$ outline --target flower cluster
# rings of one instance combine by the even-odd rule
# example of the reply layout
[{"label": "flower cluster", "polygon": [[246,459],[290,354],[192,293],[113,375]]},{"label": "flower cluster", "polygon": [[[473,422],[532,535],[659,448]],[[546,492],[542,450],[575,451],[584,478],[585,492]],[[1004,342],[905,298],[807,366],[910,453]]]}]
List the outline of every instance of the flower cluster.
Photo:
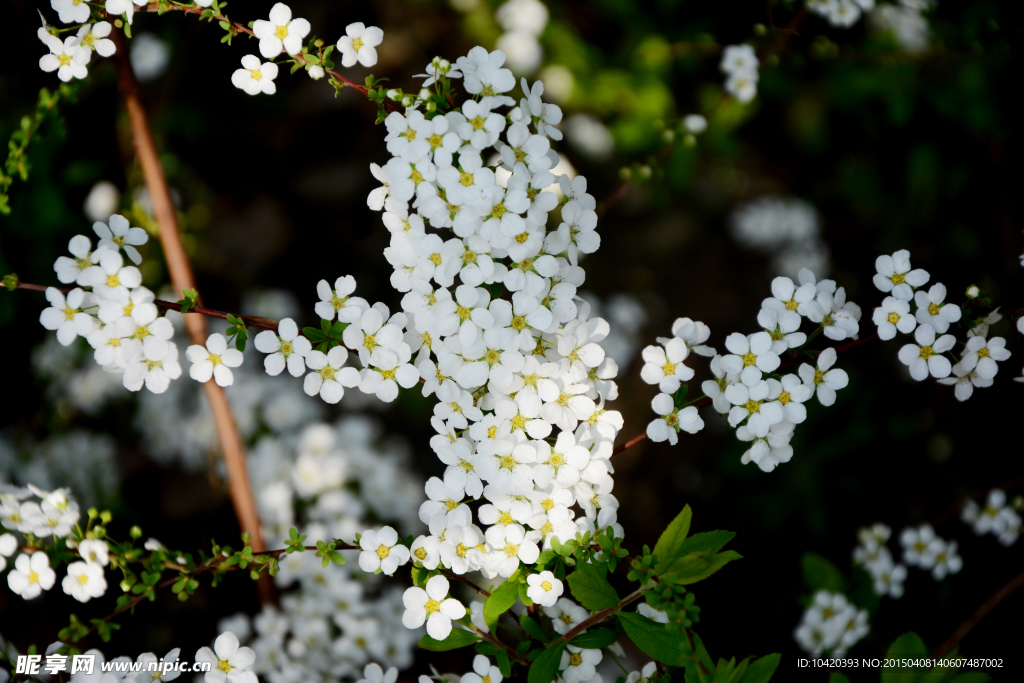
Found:
[{"label": "flower cluster", "polygon": [[891,528],[880,523],[868,528],[861,528],[858,532],[858,543],[853,552],[853,562],[863,567],[871,576],[874,582],[873,586],[876,593],[881,596],[887,595],[895,599],[900,598],[904,592],[903,583],[907,575],[906,565],[894,563],[893,557],[886,544],[891,535]]},{"label": "flower cluster", "polygon": [[726,46],[720,64],[721,71],[726,74],[725,91],[741,102],[746,103],[752,101],[757,94],[757,89],[759,78],[759,61],[752,46],[748,44]]},{"label": "flower cluster", "polygon": [[846,372],[834,367],[838,355],[834,348],[826,348],[817,357],[815,365],[801,363],[796,373],[780,374],[781,354],[804,346],[809,337],[799,330],[804,318],[819,326],[812,336],[821,333],[835,342],[857,337],[861,310],[855,303],[846,301],[845,290],[832,280],[819,280],[806,268],[799,273],[799,286],[787,277],[776,278],[772,284],[773,297],[766,298],[756,319],[763,330],[752,334],[732,333],[725,338],[726,355],[721,355],[704,343],[711,336],[708,326],[683,317],[674,323],[672,339],[658,338],[660,345],[645,348],[642,378],[663,391],[652,402],[652,408],[660,417],[649,424],[647,434],[653,441],[669,441],[675,445],[679,429],[694,433],[704,426],[695,405],[681,405],[687,396],[680,383],[693,377],[694,371],[681,363],[691,351],[711,358],[710,369],[715,378],[702,383],[703,396],[689,402],[709,401],[718,413],[726,415],[739,440],[752,443],[742,457],[743,464],[754,462],[765,472],[792,458],[790,442],[795,426],[807,420],[804,403],[814,395],[823,406],[834,405],[836,392],[849,384]]},{"label": "flower cluster", "polygon": [[[104,57],[109,57],[117,51],[113,41],[108,38],[112,30],[111,24],[106,21],[84,23],[75,34],[62,39],[53,33],[44,21],[43,27],[38,30],[37,36],[50,52],[39,59],[39,67],[45,72],[57,72],[58,78],[66,83],[74,79],[84,79],[88,74],[87,65],[91,62],[93,51]],[[70,0],[53,0],[53,5],[62,23],[75,23],[88,22],[90,15],[89,5],[85,2]]]},{"label": "flower cluster", "polygon": [[947,289],[942,283],[935,283],[927,291],[923,290],[931,275],[923,269],[912,269],[909,250],[899,250],[893,254],[879,256],[876,262],[876,273],[873,278],[876,288],[888,295],[874,311],[872,317],[881,340],[892,340],[898,333],[913,334],[914,342],[904,345],[899,352],[899,360],[908,366],[911,376],[918,382],[933,376],[941,383],[955,386],[957,400],[965,401],[972,395],[975,387],[989,387],[998,371],[998,363],[1011,357],[1003,337],[988,338],[989,325],[1002,317],[997,313],[973,322],[959,360],[952,353],[957,340],[948,332],[952,324],[961,321],[962,311],[957,304],[947,302]]},{"label": "flower cluster", "polygon": [[794,637],[801,648],[817,657],[827,652],[834,657],[842,657],[847,650],[863,638],[869,631],[868,612],[852,605],[844,594],[821,590],[814,594],[812,603],[804,612],[800,623],[794,633]]},{"label": "flower cluster", "polygon": [[[171,340],[174,330],[170,320],[159,316],[153,292],[141,285],[142,277],[137,266],[142,260],[136,247],[146,243],[149,238],[143,229],[130,226],[129,221],[120,215],[112,215],[107,223],[96,222],[93,227],[100,239],[95,251],[89,238],[77,234],[69,243],[70,257],[60,256],[53,266],[61,283],[79,285],[66,294],[50,286],[45,294],[52,307],[42,310],[40,321],[45,328],[56,331],[58,340],[66,347],[79,336],[85,337],[93,348],[95,360],[106,372],[121,374],[124,387],[135,392],[146,386],[153,394],[166,391],[171,381],[181,375],[177,345]],[[126,265],[121,250],[135,265]]]},{"label": "flower cluster", "polygon": [[961,512],[961,519],[972,527],[977,536],[990,533],[997,537],[1000,543],[1005,546],[1013,545],[1020,536],[1022,525],[1022,518],[1015,506],[1007,504],[1007,498],[1005,492],[1000,489],[994,489],[988,494],[984,508],[980,506],[972,499],[967,499]]},{"label": "flower cluster", "polygon": [[[108,564],[108,549],[105,540],[90,538],[79,539],[75,534],[81,514],[77,502],[70,498],[67,488],[47,492],[31,485],[25,488],[6,487],[0,495],[0,528],[20,533],[29,547],[19,553],[7,578],[9,588],[24,599],[29,600],[52,588],[56,581],[56,574],[50,565],[50,557],[40,548],[39,539],[66,539],[69,548],[77,548],[81,560],[68,563],[67,573],[61,583],[62,591],[83,603],[103,595],[108,590],[103,568]],[[0,537],[0,572],[7,566],[6,557],[11,557],[21,547],[13,533],[3,533]]]},{"label": "flower cluster", "polygon": [[856,23],[863,13],[874,9],[876,0],[806,0],[806,9],[826,19],[832,26],[844,28],[849,27]]}]

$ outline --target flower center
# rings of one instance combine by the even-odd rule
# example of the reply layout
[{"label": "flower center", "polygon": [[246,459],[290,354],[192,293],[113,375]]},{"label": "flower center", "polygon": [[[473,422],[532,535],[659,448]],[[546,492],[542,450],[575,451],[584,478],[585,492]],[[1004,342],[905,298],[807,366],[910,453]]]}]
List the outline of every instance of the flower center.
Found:
[{"label": "flower center", "polygon": [[990,352],[988,348],[986,347],[982,347],[984,348],[979,349],[977,353],[979,357],[980,358],[990,357]]},{"label": "flower center", "polygon": [[748,411],[750,413],[758,413],[760,406],[760,401],[750,400],[744,406]]},{"label": "flower center", "polygon": [[752,366],[756,365],[757,356],[751,352],[749,352],[742,357],[743,361],[745,367]]},{"label": "flower center", "polygon": [[940,308],[937,304],[931,303],[928,307],[928,311],[930,315],[935,316],[940,313]]},{"label": "flower center", "polygon": [[785,305],[786,309],[792,311],[797,310],[798,306],[799,306],[798,302],[794,299],[790,299]]},{"label": "flower center", "polygon": [[384,370],[380,371],[383,379],[388,380],[395,380],[396,369],[391,369],[389,370]]},{"label": "flower center", "polygon": [[107,277],[106,282],[106,286],[111,288],[119,286],[120,284],[117,274],[112,274]]},{"label": "flower center", "polygon": [[888,322],[894,325],[898,323],[900,319],[900,315],[895,312],[891,312],[887,317]]},{"label": "flower center", "polygon": [[676,370],[676,365],[670,362],[666,362],[666,364],[661,368],[665,376],[671,376],[675,374]]},{"label": "flower center", "polygon": [[84,585],[89,582],[89,578],[87,574],[80,574],[77,578],[77,582],[81,585]]},{"label": "flower center", "polygon": [[328,381],[333,380],[336,372],[334,368],[328,365],[321,369],[320,373],[324,381]]},{"label": "flower center", "polygon": [[423,561],[427,556],[427,551],[421,547],[414,551],[413,553],[418,560]]},{"label": "flower center", "polygon": [[523,429],[527,421],[525,417],[520,414],[518,414],[512,418],[511,418],[510,422],[513,429]]},{"label": "flower center", "polygon": [[819,369],[815,369],[814,381],[815,385],[823,383],[823,379],[825,372]]},{"label": "flower center", "polygon": [[553,451],[548,463],[556,469],[565,463],[565,459],[563,455]]},{"label": "flower center", "polygon": [[526,328],[528,324],[524,316],[514,316],[511,322],[510,326],[517,331],[520,332]]},{"label": "flower center", "polygon": [[456,547],[455,551],[457,556],[461,558],[465,558],[468,549],[464,544],[460,543]]},{"label": "flower center", "polygon": [[28,579],[30,584],[34,584],[38,583],[39,579],[39,575],[34,570],[30,570],[28,574]]},{"label": "flower center", "polygon": [[517,462],[514,457],[510,455],[506,455],[499,458],[500,466],[501,468],[511,470],[515,468],[518,463]]},{"label": "flower center", "polygon": [[[82,38],[81,43],[84,46],[94,49],[95,36],[94,36],[91,31]],[[76,6],[81,3],[82,0],[73,0],[73,4]]]},{"label": "flower center", "polygon": [[503,204],[497,204],[492,207],[492,212],[491,216],[499,219],[503,216],[506,211],[506,209]]},{"label": "flower center", "polygon": [[514,153],[515,158],[519,162],[525,162],[527,154],[520,148],[515,148]]},{"label": "flower center", "polygon": [[431,151],[435,151],[442,143],[443,139],[441,135],[435,134],[428,138],[428,141],[431,146]]},{"label": "flower center", "polygon": [[282,354],[287,355],[291,354],[293,351],[293,347],[290,342],[282,341],[279,350]]},{"label": "flower center", "polygon": [[364,41],[360,38],[354,38],[352,42],[353,49],[358,52],[364,45]]},{"label": "flower center", "polygon": [[482,130],[485,125],[485,119],[479,116],[470,121],[471,125],[474,130]]},{"label": "flower center", "polygon": [[488,364],[492,365],[496,363],[500,360],[500,352],[496,350],[492,349],[488,349],[485,355],[485,359]]},{"label": "flower center", "polygon": [[210,362],[214,365],[219,365],[222,361],[221,356],[217,354],[210,354],[209,357]]},{"label": "flower center", "polygon": [[788,404],[791,400],[791,396],[789,392],[784,391],[778,396],[778,401],[784,405]]},{"label": "flower center", "polygon": [[530,234],[526,230],[515,237],[516,241],[521,244],[525,243],[529,238]]},{"label": "flower center", "polygon": [[390,549],[387,545],[380,544],[376,550],[377,556],[381,559],[387,558],[390,554]]},{"label": "flower center", "polygon": [[475,181],[474,177],[470,173],[463,171],[460,176],[460,182],[463,186],[468,187],[473,185]]},{"label": "flower center", "polygon": [[259,69],[255,69],[250,72],[253,79],[256,80],[261,80],[263,76],[261,70]]},{"label": "flower center", "polygon": [[475,252],[466,250],[462,257],[464,264],[468,265],[471,264],[476,263],[478,256]]},{"label": "flower center", "polygon": [[509,512],[503,512],[498,521],[499,524],[507,526],[515,523],[515,521],[512,517]]},{"label": "flower center", "polygon": [[67,320],[71,320],[74,318],[76,311],[66,305],[63,311],[64,315]]},{"label": "flower center", "polygon": [[413,169],[410,177],[414,182],[417,185],[423,182],[423,177],[421,173],[417,170]]},{"label": "flower center", "polygon": [[470,308],[462,306],[458,306],[456,310],[457,315],[463,322],[471,318],[472,312]]},{"label": "flower center", "polygon": [[283,26],[280,26],[276,28],[274,35],[279,39],[284,40],[288,35],[288,30],[287,25]]},{"label": "flower center", "polygon": [[933,353],[933,350],[931,346],[921,346],[920,357],[926,360],[930,358]]},{"label": "flower center", "polygon": [[541,588],[546,592],[552,590],[553,586],[552,585],[549,581],[543,581],[541,584]]},{"label": "flower center", "polygon": [[504,551],[505,555],[510,558],[516,556],[518,552],[518,546],[510,544],[506,544]]},{"label": "flower center", "polygon": [[363,341],[363,346],[367,351],[371,351],[378,346],[373,335],[365,335]]},{"label": "flower center", "polygon": [[217,666],[218,670],[226,673],[234,669],[228,660],[218,660],[218,664]]},{"label": "flower center", "polygon": [[68,66],[72,60],[70,55],[66,54],[62,54],[57,56],[62,66]]},{"label": "flower center", "polygon": [[895,273],[889,278],[895,286],[896,285],[903,284],[905,280],[905,275],[901,273]]},{"label": "flower center", "polygon": [[569,662],[569,666],[580,666],[582,663],[582,656],[578,653],[574,653],[570,655]]}]

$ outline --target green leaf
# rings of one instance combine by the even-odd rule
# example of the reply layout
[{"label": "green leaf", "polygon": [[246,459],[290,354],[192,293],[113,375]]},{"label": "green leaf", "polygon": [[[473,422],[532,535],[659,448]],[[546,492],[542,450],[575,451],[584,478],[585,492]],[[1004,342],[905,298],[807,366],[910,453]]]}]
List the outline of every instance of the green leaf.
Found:
[{"label": "green leaf", "polygon": [[846,592],[846,579],[834,564],[820,555],[810,552],[805,552],[801,559],[801,564],[805,582],[812,593],[821,590],[826,590],[832,592]]},{"label": "green leaf", "polygon": [[512,671],[511,662],[507,650],[502,649],[497,652],[496,659],[498,667],[504,678],[510,678]]},{"label": "green leaf", "polygon": [[732,550],[728,550],[714,555],[710,558],[702,560],[702,564],[693,566],[688,569],[672,575],[671,580],[680,585],[687,585],[698,582],[708,577],[716,572],[731,561],[743,558],[740,554]]},{"label": "green leaf", "polygon": [[618,634],[615,630],[608,628],[601,628],[583,633],[575,637],[569,644],[579,648],[588,649],[601,649],[609,646],[618,640]]},{"label": "green leaf", "polygon": [[492,634],[495,630],[496,624],[500,616],[514,605],[518,597],[518,577],[513,577],[494,590],[484,603],[483,614],[485,622]]},{"label": "green leaf", "polygon": [[[915,633],[909,632],[896,639],[887,651],[886,658],[900,658],[925,659],[929,657],[928,649],[921,638]],[[919,667],[896,668],[882,668],[881,683],[913,683],[918,677],[923,668]]]},{"label": "green leaf", "polygon": [[519,622],[524,631],[534,638],[545,643],[550,640],[550,636],[547,635],[536,621],[528,615],[525,614],[519,617]]},{"label": "green leaf", "polygon": [[598,610],[613,607],[619,603],[619,597],[615,590],[601,574],[595,565],[580,562],[574,572],[568,576],[569,586],[573,596],[586,608],[592,610]]},{"label": "green leaf", "polygon": [[653,621],[636,613],[619,613],[618,618],[630,639],[647,655],[657,661],[673,666],[683,666],[692,650],[684,634],[668,631],[665,625]]},{"label": "green leaf", "polygon": [[780,663],[781,658],[781,654],[777,653],[772,653],[751,662],[746,670],[736,683],[767,683],[771,678]]},{"label": "green leaf", "polygon": [[561,661],[561,657],[565,647],[565,643],[560,643],[559,645],[543,650],[532,663],[529,669],[528,678],[528,683],[552,683],[557,675]]},{"label": "green leaf", "polygon": [[848,677],[843,674],[839,672],[831,672],[829,679],[829,683],[850,683]]},{"label": "green leaf", "polygon": [[466,647],[472,645],[480,640],[478,636],[470,631],[458,628],[453,628],[448,637],[441,641],[436,640],[427,635],[423,636],[418,643],[419,647],[431,651],[446,651]]},{"label": "green leaf", "polygon": [[687,504],[683,509],[668,526],[659,538],[653,552],[658,558],[658,564],[654,571],[660,574],[664,568],[668,567],[680,554],[680,550],[688,534],[692,517],[691,507]]},{"label": "green leaf", "polygon": [[316,328],[310,327],[304,327],[303,330],[303,335],[307,337],[310,341],[315,342],[323,341],[326,337],[324,333],[320,330]]}]

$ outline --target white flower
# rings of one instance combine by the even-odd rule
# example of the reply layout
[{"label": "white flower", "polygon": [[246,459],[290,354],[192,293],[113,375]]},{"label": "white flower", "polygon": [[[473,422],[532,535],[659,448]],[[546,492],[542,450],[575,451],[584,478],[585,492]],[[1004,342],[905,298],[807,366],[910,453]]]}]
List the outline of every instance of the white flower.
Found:
[{"label": "white flower", "polygon": [[935,580],[941,580],[949,574],[956,574],[962,569],[963,563],[962,558],[957,555],[958,544],[954,541],[947,542],[941,539],[936,538],[929,545],[925,553],[929,557],[925,562],[932,567],[932,575]]},{"label": "white flower", "polygon": [[90,17],[90,12],[89,5],[83,0],[51,0],[51,5],[54,10],[58,12],[58,17],[60,21],[66,24],[79,23],[87,22]]},{"label": "white flower", "polygon": [[359,386],[360,376],[357,369],[344,366],[348,358],[348,352],[343,346],[335,346],[327,354],[314,350],[308,352],[305,358],[305,364],[313,371],[307,374],[304,381],[303,388],[307,395],[312,396],[319,394],[324,401],[330,404],[337,404],[344,397],[344,389]]},{"label": "white flower", "polygon": [[784,420],[784,412],[781,404],[777,402],[769,402],[768,397],[770,390],[768,383],[762,380],[749,387],[741,383],[728,386],[725,392],[726,397],[733,405],[728,417],[729,424],[734,427],[747,419],[746,426],[755,437],[764,438],[768,433],[770,427]]},{"label": "white flower", "polygon": [[720,64],[720,68],[723,72],[731,75],[736,74],[752,75],[756,80],[759,65],[759,61],[752,46],[748,44],[726,46]]},{"label": "white flower", "polygon": [[78,550],[81,557],[86,563],[95,564],[103,567],[107,566],[109,559],[109,550],[106,542],[98,539],[88,539],[80,542]]},{"label": "white flower", "polygon": [[935,330],[929,325],[922,323],[915,332],[915,338],[916,344],[907,344],[900,349],[898,356],[900,361],[909,367],[911,376],[918,381],[926,379],[930,374],[935,377],[941,379],[949,376],[951,371],[951,362],[941,354],[953,349],[956,341],[952,335],[944,335],[936,339]]},{"label": "white flower", "polygon": [[891,292],[893,296],[902,300],[909,301],[914,297],[913,288],[920,287],[927,283],[930,277],[927,271],[921,269],[911,270],[909,250],[899,250],[890,256],[886,255],[879,256],[876,260],[876,273],[873,278],[876,288],[884,292]]},{"label": "white flower", "polygon": [[186,355],[193,364],[190,369],[190,377],[199,382],[207,382],[212,378],[222,387],[231,386],[235,380],[231,368],[240,366],[243,361],[243,355],[241,351],[227,348],[227,341],[223,334],[215,333],[209,335],[206,346],[196,345],[190,345],[186,351]]},{"label": "white flower", "polygon": [[392,527],[386,526],[378,530],[365,530],[360,538],[359,545],[362,551],[359,557],[359,567],[366,572],[375,572],[378,568],[386,575],[392,575],[397,568],[407,562],[410,557],[409,549],[400,543],[397,533]]},{"label": "white flower", "polygon": [[762,302],[762,307],[779,312],[786,311],[795,312],[802,316],[806,316],[810,303],[814,301],[817,290],[812,276],[806,283],[801,277],[801,283],[799,287],[788,277],[778,277],[774,279],[771,286],[773,297],[767,298]]},{"label": "white flower", "polygon": [[715,355],[709,365],[715,379],[704,381],[701,386],[702,391],[711,399],[714,409],[721,414],[727,414],[733,406],[726,397],[725,392],[727,387],[740,381],[740,373],[727,373],[722,366],[722,356]]},{"label": "white flower", "polygon": [[64,284],[69,284],[78,281],[84,271],[97,262],[104,250],[91,251],[91,241],[83,235],[77,235],[69,241],[68,249],[73,258],[62,256],[58,257],[54,264],[54,269],[59,281]]},{"label": "white flower", "polygon": [[61,291],[53,287],[48,287],[45,295],[51,306],[40,313],[40,322],[44,328],[51,331],[56,330],[57,339],[61,345],[67,346],[74,342],[78,336],[88,336],[96,327],[96,319],[82,310],[85,304],[85,293],[81,288],[76,288],[69,292],[66,298]]},{"label": "white flower", "polygon": [[987,337],[990,330],[990,326],[1003,319],[998,307],[984,317],[973,322],[973,327],[967,331],[967,337],[972,337],[976,336]]},{"label": "white flower", "polygon": [[398,675],[398,670],[394,666],[385,673],[380,665],[375,663],[370,663],[364,668],[363,675],[365,677],[356,683],[395,683]]},{"label": "white flower", "polygon": [[88,563],[79,561],[70,563],[67,568],[67,574],[62,582],[63,591],[82,603],[87,602],[92,598],[99,598],[106,592],[107,586],[102,567],[97,564]]},{"label": "white flower", "polygon": [[142,278],[139,269],[133,266],[124,266],[123,259],[120,253],[104,248],[99,254],[98,263],[85,269],[78,279],[80,285],[92,287],[94,293],[98,298],[123,304],[128,303],[130,294],[128,290],[139,286]]},{"label": "white flower", "polygon": [[147,337],[142,344],[125,345],[123,353],[125,368],[121,383],[130,391],[139,391],[144,384],[153,394],[165,393],[171,381],[181,376],[181,369],[178,359],[178,350],[176,344],[154,337]]},{"label": "white flower", "polygon": [[[101,57],[108,57],[112,55],[116,52],[116,47],[113,41],[107,37],[111,32],[112,28],[110,23],[106,21],[101,21],[91,24],[87,24],[81,27],[76,36],[81,46],[96,51]],[[70,0],[74,2],[78,1],[85,5],[84,0]]]},{"label": "white flower", "polygon": [[250,95],[256,95],[260,93],[271,95],[276,94],[276,85],[274,81],[280,71],[278,65],[272,62],[260,62],[259,58],[254,55],[244,55],[241,60],[242,68],[235,70],[232,75],[231,82],[235,87],[243,90]]},{"label": "white flower", "polygon": [[148,240],[148,235],[144,229],[137,227],[131,227],[129,220],[117,214],[112,214],[108,220],[108,224],[98,221],[93,224],[93,228],[96,234],[101,238],[96,249],[108,248],[114,251],[122,248],[131,261],[136,265],[141,264],[142,258],[138,251],[135,247],[145,244]]},{"label": "white flower", "polygon": [[563,653],[560,666],[562,680],[566,683],[586,683],[596,677],[596,667],[601,661],[603,657],[603,651],[599,649],[583,649],[568,645]]},{"label": "white flower", "polygon": [[346,28],[346,34],[339,39],[337,46],[342,55],[342,66],[351,67],[355,65],[357,61],[364,67],[373,67],[377,61],[377,53],[375,48],[383,41],[383,31],[377,27],[366,27],[362,22],[350,23]]},{"label": "white flower", "polygon": [[1007,360],[1012,354],[1005,349],[1006,341],[1001,337],[994,337],[988,340],[980,336],[976,336],[968,338],[961,360],[958,364],[967,371],[973,371],[982,379],[993,379],[998,371],[997,361]]},{"label": "white flower", "polygon": [[449,582],[444,576],[436,575],[427,580],[426,589],[415,587],[408,588],[403,595],[403,600],[406,610],[403,615],[403,624],[410,629],[421,627],[426,621],[428,635],[435,640],[445,640],[452,630],[452,621],[462,618],[466,613],[465,607],[456,599],[447,597],[449,589]]},{"label": "white flower", "polygon": [[535,541],[530,539],[540,538],[539,532],[531,532],[528,538],[523,527],[517,524],[507,526],[497,525],[490,527],[485,534],[486,541],[493,547],[495,552],[491,555],[487,556],[486,560],[492,563],[490,567],[491,571],[503,577],[509,577],[520,567],[520,561],[526,564],[533,564],[539,556],[540,551]]},{"label": "white flower", "polygon": [[780,354],[787,350],[801,346],[806,342],[806,334],[798,331],[801,323],[801,316],[794,311],[784,310],[780,311],[769,308],[762,308],[759,312],[757,318],[758,322],[770,336],[772,340],[771,352]]},{"label": "white flower", "polygon": [[333,290],[326,280],[320,280],[317,286],[317,293],[321,300],[315,305],[314,310],[319,317],[329,321],[337,317],[339,321],[351,323],[359,319],[364,309],[368,308],[366,301],[362,298],[350,296],[356,287],[355,279],[350,275],[338,277]]},{"label": "white flower", "polygon": [[736,73],[729,76],[726,81],[725,86],[726,92],[732,95],[739,101],[743,103],[748,103],[757,95],[757,72],[753,73]]},{"label": "white flower", "polygon": [[681,382],[690,380],[694,375],[694,370],[682,364],[690,352],[683,338],[674,337],[666,343],[664,348],[652,345],[644,348],[642,354],[645,364],[641,370],[641,377],[647,384],[658,384],[660,390],[666,394],[673,394],[678,390]]},{"label": "white flower", "polygon": [[808,304],[806,314],[809,320],[821,324],[823,333],[831,340],[841,340],[854,337],[859,333],[860,308],[853,302],[846,302],[845,288],[840,287],[833,293],[826,291],[819,290],[814,301]]},{"label": "white flower", "polygon": [[697,407],[691,406],[676,410],[674,406],[672,396],[665,393],[660,393],[652,401],[652,410],[663,417],[654,420],[648,425],[647,434],[652,441],[659,442],[667,440],[674,446],[678,441],[677,433],[680,429],[693,434],[703,428],[704,422],[699,416]]},{"label": "white flower", "polygon": [[215,641],[213,651],[208,647],[199,648],[195,657],[195,662],[208,662],[212,665],[211,670],[205,673],[205,683],[257,683],[257,677],[250,669],[256,659],[254,651],[247,647],[239,647],[238,637],[230,631],[221,634]]},{"label": "white flower", "polygon": [[115,16],[123,14],[127,16],[128,24],[132,23],[135,5],[142,6],[147,5],[147,0],[106,0],[105,9],[108,14]]},{"label": "white flower", "polygon": [[42,40],[51,53],[40,58],[39,63],[40,69],[46,72],[56,71],[60,80],[67,82],[73,78],[84,79],[88,74],[87,64],[91,57],[91,52],[87,49],[80,46],[77,37],[69,36],[62,41],[55,36],[48,34]]},{"label": "white flower", "polygon": [[914,298],[917,305],[916,319],[919,323],[931,325],[939,334],[945,333],[951,323],[960,321],[962,313],[960,307],[955,304],[945,304],[946,292],[945,286],[940,283],[936,283],[926,292],[922,290],[915,292]]},{"label": "white flower", "polygon": [[541,97],[544,91],[544,83],[538,80],[534,82],[532,88],[528,88],[524,77],[521,81],[524,96],[520,101],[520,106],[517,110],[513,110],[510,115],[514,121],[521,120],[525,122],[532,121],[538,134],[543,135],[554,140],[561,140],[563,136],[562,132],[556,127],[562,118],[562,110],[556,105],[543,103]]},{"label": "white flower", "polygon": [[290,8],[282,3],[276,3],[271,9],[268,20],[256,20],[253,24],[253,35],[260,40],[259,46],[260,52],[265,58],[272,59],[284,51],[291,55],[299,53],[303,44],[303,40],[310,30],[310,23],[306,20],[301,18],[293,20]]},{"label": "white flower", "polygon": [[305,369],[304,357],[312,350],[310,341],[305,337],[300,335],[296,323],[290,318],[285,318],[280,321],[277,333],[266,329],[255,336],[254,343],[258,351],[269,355],[264,359],[265,368],[268,375],[274,376],[278,375],[287,367],[290,374],[295,377],[300,377]]},{"label": "white flower", "polygon": [[843,369],[830,369],[836,362],[837,354],[834,348],[830,347],[821,352],[817,360],[816,368],[806,364],[802,364],[797,371],[803,382],[815,390],[819,402],[824,406],[830,406],[835,403],[837,390],[844,388],[848,385],[849,377]]},{"label": "white flower", "polygon": [[[872,320],[878,327],[878,335],[881,340],[892,340],[896,335],[897,331],[906,334],[913,332],[917,324],[917,319],[910,314],[910,302],[891,296],[884,298],[881,306],[876,308],[873,313]],[[928,296],[923,292],[916,292],[920,296]],[[921,310],[918,310],[918,320],[921,316]]]},{"label": "white flower", "polygon": [[894,564],[890,556],[886,561],[869,567],[874,581],[874,589],[876,593],[883,596],[887,595],[895,600],[903,596],[904,590],[903,584],[907,575],[907,567],[902,564]]},{"label": "white flower", "polygon": [[11,590],[27,601],[40,595],[43,590],[48,590],[53,586],[56,576],[49,564],[49,559],[45,552],[37,551],[30,556],[24,552],[15,559],[14,568],[8,573],[8,583]]},{"label": "white flower", "polygon": [[554,577],[553,573],[549,571],[544,571],[538,574],[530,574],[527,578],[528,585],[527,596],[534,602],[542,606],[549,607],[554,605],[564,590],[562,582]]},{"label": "white flower", "polygon": [[771,378],[767,380],[769,388],[768,398],[778,402],[783,408],[785,419],[796,424],[800,424],[806,420],[806,409],[803,405],[811,396],[814,392],[811,386],[803,383],[797,375],[787,374],[779,380]]},{"label": "white flower", "polygon": [[908,527],[901,532],[900,543],[903,548],[903,560],[907,565],[919,567],[925,569],[930,569],[933,565],[934,557],[926,552],[934,540],[942,540],[936,538],[933,528],[926,523],[917,528]]},{"label": "white flower", "polygon": [[383,304],[375,304],[375,307],[367,309],[359,318],[344,330],[343,339],[346,346],[357,353],[362,364],[394,368],[400,359],[408,360],[408,345],[404,344],[402,327],[389,321],[385,322],[385,315],[380,308]]},{"label": "white flower", "polygon": [[993,385],[993,378],[983,378],[978,375],[977,370],[968,370],[963,367],[962,363],[957,363],[951,369],[952,375],[948,377],[937,380],[940,384],[951,385],[955,386],[955,396],[960,401],[965,401],[972,396],[975,387],[987,388]]},{"label": "white flower", "polygon": [[778,368],[781,363],[779,356],[772,351],[773,340],[769,332],[760,332],[747,336],[737,333],[732,333],[726,338],[725,345],[731,353],[722,358],[722,366],[728,373],[739,373],[741,381],[748,386],[752,386],[761,380],[762,372],[771,372]]},{"label": "white flower", "polygon": [[18,547],[17,539],[12,533],[5,533],[0,536],[0,572],[6,568],[7,564],[6,558],[12,556]]}]

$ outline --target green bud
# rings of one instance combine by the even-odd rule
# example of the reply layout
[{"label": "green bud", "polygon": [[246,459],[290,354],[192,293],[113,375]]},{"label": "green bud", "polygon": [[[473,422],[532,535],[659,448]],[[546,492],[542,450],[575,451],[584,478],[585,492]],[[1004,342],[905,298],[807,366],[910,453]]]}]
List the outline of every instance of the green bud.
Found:
[{"label": "green bud", "polygon": [[767,27],[762,23],[758,23],[753,26],[753,31],[755,35],[759,36],[763,36],[767,34]]},{"label": "green bud", "polygon": [[136,539],[140,538],[142,534],[142,529],[136,525],[131,528],[129,533],[132,538]]},{"label": "green bud", "polygon": [[977,298],[980,294],[980,288],[976,285],[971,284],[966,290],[965,294],[967,298],[972,299]]}]

